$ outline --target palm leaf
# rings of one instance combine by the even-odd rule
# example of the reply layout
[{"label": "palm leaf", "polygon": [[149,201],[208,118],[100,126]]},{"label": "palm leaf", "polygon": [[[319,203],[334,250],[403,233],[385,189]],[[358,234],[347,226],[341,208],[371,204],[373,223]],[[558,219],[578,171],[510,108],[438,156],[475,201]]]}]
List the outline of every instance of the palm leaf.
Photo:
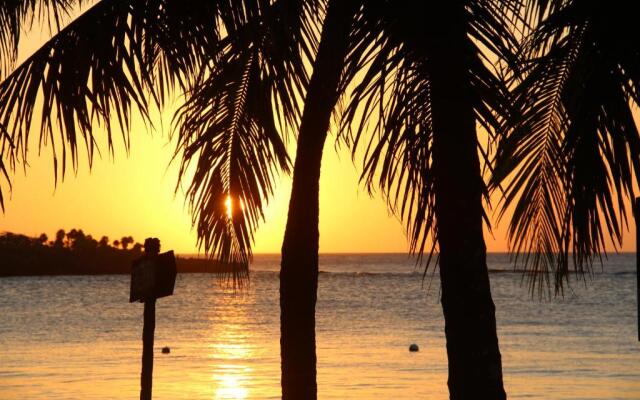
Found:
[{"label": "palm leaf", "polygon": [[[437,32],[432,31],[424,19],[426,15],[436,19],[440,8],[437,4],[384,1],[365,2],[352,32],[352,45],[346,70],[344,87],[361,73],[363,77],[354,89],[342,119],[342,132],[355,157],[359,149],[364,145],[363,180],[371,193],[374,186],[380,187],[389,204],[389,209],[406,221],[411,250],[421,255],[429,250],[428,265],[437,242],[437,227],[434,211],[434,181],[432,175],[432,147],[433,129],[432,122],[428,43],[437,40]],[[500,1],[469,1],[464,9],[469,32],[477,41],[468,40],[466,49],[460,49],[467,54],[469,76],[473,94],[473,101],[478,121],[494,132],[500,127],[500,120],[511,112],[509,93],[488,61],[488,53],[493,53],[503,62],[514,63],[518,43],[505,26],[505,21],[513,17],[518,2]],[[433,245],[426,247],[430,236]]]},{"label": "palm leaf", "polygon": [[[174,122],[178,142],[175,157],[181,156],[180,177],[184,177],[191,163],[195,163],[195,172],[187,193],[194,224],[197,228],[200,246],[208,253],[234,267],[233,277],[245,278],[250,259],[254,233],[264,216],[264,206],[273,193],[274,180],[279,170],[289,173],[290,162],[282,139],[276,125],[274,114],[278,116],[282,130],[286,124],[295,126],[300,116],[297,99],[304,95],[308,79],[305,62],[316,50],[317,22],[306,2],[286,0],[272,4],[257,2],[255,8],[245,7],[223,11],[223,23],[228,34],[221,42],[216,52],[210,53],[211,61],[192,85],[186,103],[177,113]],[[233,282],[242,283],[241,279]]]},{"label": "palm leaf", "polygon": [[220,260],[234,267],[234,277],[244,277],[250,259],[253,234],[260,220],[264,218],[265,199],[272,195],[275,175],[278,169],[289,172],[289,159],[273,119],[270,89],[262,79],[259,56],[254,50],[250,49],[240,54],[227,54],[218,61],[209,75],[196,83],[189,99],[176,116],[175,124],[178,137],[176,156],[183,152],[179,176],[184,176],[191,162],[197,159],[194,176],[187,192],[194,223],[197,229],[200,246]]},{"label": "palm leaf", "polygon": [[528,58],[533,59],[525,78],[516,89],[516,95],[523,107],[523,118],[513,125],[499,152],[494,183],[510,180],[501,206],[503,214],[509,206],[515,206],[509,232],[516,253],[534,254],[525,257],[523,266],[527,271],[554,273],[556,293],[563,291],[563,284],[568,282],[570,269],[582,274],[588,273],[594,261],[606,252],[606,238],[612,238],[615,249],[622,244],[622,230],[626,223],[625,198],[633,198],[640,165],[640,139],[631,112],[631,104],[638,104],[637,88],[640,81],[637,64],[640,53],[640,47],[632,40],[625,39],[631,33],[632,19],[623,7],[573,1],[560,7],[554,5],[548,17],[531,36],[527,43]]},{"label": "palm leaf", "polygon": [[50,33],[59,30],[74,5],[81,5],[83,0],[6,0],[0,3],[0,61],[0,80],[12,68],[18,54],[18,46],[20,39],[21,31],[31,28],[33,24],[44,24],[48,25]]}]

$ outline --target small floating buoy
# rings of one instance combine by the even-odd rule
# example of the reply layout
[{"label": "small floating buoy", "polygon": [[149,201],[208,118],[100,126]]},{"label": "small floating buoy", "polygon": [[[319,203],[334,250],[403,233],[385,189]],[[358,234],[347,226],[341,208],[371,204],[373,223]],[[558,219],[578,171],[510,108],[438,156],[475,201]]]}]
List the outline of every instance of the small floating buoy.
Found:
[{"label": "small floating buoy", "polygon": [[170,348],[167,346],[166,346],[162,348],[162,354],[169,354],[170,352]]},{"label": "small floating buoy", "polygon": [[416,344],[414,343],[409,346],[409,351],[412,352],[418,352],[419,350],[419,346]]}]

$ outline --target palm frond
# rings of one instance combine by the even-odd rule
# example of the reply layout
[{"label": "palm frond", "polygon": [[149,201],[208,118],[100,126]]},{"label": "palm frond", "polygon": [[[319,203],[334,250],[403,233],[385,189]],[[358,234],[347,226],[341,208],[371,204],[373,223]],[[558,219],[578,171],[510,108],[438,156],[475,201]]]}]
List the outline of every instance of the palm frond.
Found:
[{"label": "palm frond", "polygon": [[[90,164],[93,158],[96,142],[92,132],[94,124],[103,123],[106,129],[109,146],[112,142],[111,118],[117,119],[123,132],[127,132],[133,103],[146,116],[149,105],[144,88],[151,86],[151,77],[142,57],[142,53],[128,21],[130,7],[126,2],[106,1],[94,6],[55,36],[14,71],[0,85],[0,123],[5,126],[15,146],[15,150],[9,159],[13,168],[16,163],[26,163],[32,120],[38,100],[42,102],[42,110],[40,114],[40,145],[51,142],[56,178],[59,172],[64,175],[69,151],[73,166],[77,167],[79,139],[84,141]],[[55,135],[60,135],[61,149],[57,151]]]},{"label": "palm frond", "polygon": [[629,18],[623,8],[575,1],[552,13],[532,35],[527,44],[530,59],[534,60],[526,77],[516,90],[516,96],[523,107],[523,117],[510,131],[498,154],[494,183],[510,180],[501,206],[503,214],[510,205],[515,208],[509,231],[514,251],[525,254],[523,266],[526,270],[546,272],[546,283],[551,272],[554,276],[556,293],[561,292],[571,269],[581,274],[589,273],[593,262],[606,252],[607,237],[613,239],[614,247],[621,245],[623,228],[626,224],[625,198],[632,198],[640,169],[640,139],[630,108],[633,103],[638,104],[636,87],[640,81],[637,65],[640,48],[634,41],[625,39],[630,33]]},{"label": "palm frond", "polygon": [[6,164],[6,159],[8,159],[9,155],[13,150],[13,144],[10,140],[8,133],[2,124],[0,124],[0,143],[3,143],[0,147],[0,208],[4,213],[4,204],[3,189],[2,180],[5,180],[10,191],[11,189],[11,182],[8,170]]},{"label": "palm frond", "polygon": [[[149,124],[149,107],[154,104],[160,105],[165,93],[164,89],[170,82],[198,71],[204,53],[217,41],[215,9],[194,0],[183,1],[181,6],[162,0],[147,0],[143,2],[104,0],[92,7],[57,34],[16,69],[0,85],[0,121],[6,128],[15,145],[15,150],[10,160],[11,164],[26,163],[30,130],[37,103],[42,100],[39,122],[40,128],[40,145],[51,143],[56,177],[65,173],[69,152],[73,168],[77,167],[79,141],[84,141],[90,165],[97,145],[92,127],[104,125],[109,151],[113,150],[113,135],[112,122],[117,121],[127,148],[131,114],[136,109]],[[60,135],[57,150],[55,135]]]},{"label": "palm frond", "polygon": [[0,61],[0,80],[12,68],[18,54],[18,45],[20,41],[21,31],[31,28],[35,23],[48,25],[50,33],[60,29],[65,19],[69,16],[70,12],[74,5],[81,5],[83,0],[4,0],[0,5]]},{"label": "palm frond", "polygon": [[[352,44],[345,76],[345,85],[359,75],[363,76],[354,90],[342,119],[342,131],[355,156],[358,149],[364,146],[363,180],[371,192],[374,186],[380,187],[389,204],[389,208],[406,222],[411,249],[421,256],[425,250],[429,251],[429,261],[436,247],[437,233],[434,209],[434,181],[432,175],[432,141],[433,135],[429,63],[430,58],[428,42],[438,41],[438,33],[430,29],[424,17],[437,18],[440,6],[434,4],[380,1],[365,3],[352,31]],[[465,51],[474,107],[478,120],[492,132],[500,126],[500,120],[511,112],[510,96],[485,55],[492,51],[501,61],[513,63],[517,52],[517,41],[505,27],[505,19],[514,17],[514,2],[486,1],[469,1],[464,9],[469,35],[477,40],[468,40]],[[427,248],[430,236],[432,244]]]},{"label": "palm frond", "polygon": [[324,9],[324,1],[310,0],[280,0],[273,2],[265,0],[250,4],[243,4],[239,10],[223,10],[221,14],[228,33],[228,40],[233,42],[234,48],[254,47],[260,56],[266,72],[262,79],[267,79],[272,90],[275,109],[282,131],[289,127],[296,129],[301,115],[300,100],[305,97],[309,76],[309,65],[314,58],[317,51],[321,22],[321,14]]},{"label": "palm frond", "polygon": [[544,285],[536,285],[538,277],[546,278],[550,272],[567,263],[565,258],[556,259],[553,254],[565,254],[564,231],[566,227],[566,186],[563,179],[566,175],[561,162],[564,132],[569,122],[565,113],[562,98],[573,63],[579,51],[581,31],[575,31],[555,47],[553,53],[547,56],[556,60],[545,67],[531,72],[521,86],[515,91],[517,101],[522,107],[522,114],[518,125],[502,140],[496,157],[498,161],[492,180],[495,188],[509,176],[511,180],[505,187],[499,217],[503,217],[508,207],[517,199],[509,225],[508,233],[513,243],[513,249],[517,255],[524,254],[524,266],[530,265],[530,287],[542,290]]},{"label": "palm frond", "polygon": [[275,176],[278,170],[289,171],[289,159],[273,118],[271,98],[272,93],[267,81],[263,79],[264,67],[255,48],[247,48],[240,52],[227,51],[216,61],[215,66],[196,82],[187,102],[177,113],[174,121],[178,142],[175,158],[182,153],[180,176],[184,177],[190,164],[196,160],[195,172],[187,193],[194,224],[197,228],[199,244],[210,254],[234,268],[233,277],[241,283],[247,272],[254,232],[263,216],[265,201],[272,195]]},{"label": "palm frond", "polygon": [[221,12],[221,19],[227,34],[215,51],[209,54],[210,62],[205,66],[187,94],[187,102],[175,116],[174,125],[178,140],[175,157],[182,156],[180,175],[183,180],[189,166],[195,162],[195,174],[186,192],[194,223],[197,228],[200,246],[209,254],[234,267],[234,283],[242,283],[250,260],[254,233],[264,216],[263,209],[272,194],[275,177],[279,171],[289,172],[290,162],[277,126],[284,132],[287,126],[296,127],[300,118],[299,99],[304,97],[308,81],[308,73],[305,62],[312,59],[316,51],[319,21],[315,15],[315,3],[304,0],[284,0],[276,2],[255,2],[235,9],[232,4]]},{"label": "palm frond", "polygon": [[[342,120],[343,131],[350,133],[345,138],[352,148],[354,157],[360,146],[365,146],[362,179],[371,194],[379,186],[387,199],[390,210],[406,221],[411,250],[421,254],[425,247],[429,234],[435,234],[435,220],[433,204],[433,180],[430,173],[432,129],[431,122],[429,81],[420,70],[420,66],[407,62],[402,52],[388,41],[382,44],[369,62],[371,66],[353,93]],[[356,118],[357,113],[361,115],[360,120]]]}]

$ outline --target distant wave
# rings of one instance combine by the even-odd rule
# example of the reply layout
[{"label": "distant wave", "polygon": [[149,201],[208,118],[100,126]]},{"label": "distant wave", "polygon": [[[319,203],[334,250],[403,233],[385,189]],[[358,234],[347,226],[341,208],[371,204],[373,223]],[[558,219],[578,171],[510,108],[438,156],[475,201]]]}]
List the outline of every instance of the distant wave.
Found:
[{"label": "distant wave", "polygon": [[[425,273],[419,270],[411,271],[340,271],[320,270],[318,274],[327,275],[336,275],[361,277],[378,276],[421,276]],[[532,273],[531,271],[509,269],[489,268],[488,272],[491,274],[505,274],[528,275]],[[593,271],[594,275],[601,275],[620,276],[635,275],[636,271],[608,271]],[[250,273],[278,274],[279,270],[269,269],[252,269]],[[432,275],[434,271],[427,271],[427,277]]]}]

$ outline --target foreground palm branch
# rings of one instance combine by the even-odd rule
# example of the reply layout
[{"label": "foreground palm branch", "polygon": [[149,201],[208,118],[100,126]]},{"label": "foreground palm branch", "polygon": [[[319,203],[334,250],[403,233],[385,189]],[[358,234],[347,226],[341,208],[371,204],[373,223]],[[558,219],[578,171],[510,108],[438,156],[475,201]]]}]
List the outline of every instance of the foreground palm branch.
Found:
[{"label": "foreground palm branch", "polygon": [[178,142],[176,156],[182,154],[179,176],[184,177],[196,156],[195,171],[187,195],[201,246],[224,262],[234,266],[234,276],[246,276],[246,267],[250,261],[253,233],[264,216],[264,206],[273,193],[277,171],[289,172],[290,163],[281,134],[288,127],[295,128],[300,117],[298,98],[304,96],[308,79],[303,60],[315,53],[317,28],[312,5],[302,1],[280,1],[272,5],[266,2],[254,10],[249,9],[227,14],[231,18],[222,18],[229,35],[220,42],[216,51],[209,54],[211,62],[204,66],[188,90],[186,103],[178,112],[174,121]]},{"label": "foreground palm branch", "polygon": [[244,55],[226,54],[215,66],[206,78],[196,82],[188,101],[180,110],[176,121],[178,140],[177,151],[183,155],[179,176],[184,176],[192,160],[197,157],[195,173],[187,192],[200,243],[224,262],[239,267],[239,272],[246,271],[242,266],[248,265],[253,239],[253,232],[263,217],[264,199],[272,195],[275,175],[278,169],[289,172],[289,159],[273,118],[270,89],[261,79],[262,70],[258,54],[249,48]]},{"label": "foreground palm branch", "polygon": [[0,78],[4,77],[6,72],[12,69],[18,55],[18,44],[20,40],[21,31],[31,27],[35,23],[46,25],[50,31],[59,29],[75,4],[81,4],[83,0],[6,0],[0,3]]},{"label": "foreground palm branch", "polygon": [[[364,146],[363,180],[371,192],[377,185],[388,200],[390,209],[406,221],[412,251],[422,255],[425,251],[431,256],[437,245],[437,225],[434,212],[434,180],[432,168],[433,118],[431,106],[432,100],[429,65],[429,51],[425,45],[425,40],[433,40],[436,33],[425,26],[424,15],[438,16],[441,6],[388,1],[366,2],[355,25],[347,70],[347,79],[353,79],[358,71],[367,71],[354,90],[342,118],[342,130],[348,143],[352,146],[354,156]],[[491,133],[499,129],[501,119],[507,118],[511,110],[509,94],[489,63],[483,61],[491,53],[504,63],[514,64],[517,42],[508,26],[516,17],[520,5],[520,1],[466,1],[469,35],[477,40],[467,42],[468,61],[467,70],[473,89],[473,105],[478,122]],[[487,149],[478,143],[478,148],[488,161]]]},{"label": "foreground palm branch", "polygon": [[[501,206],[503,214],[510,206],[514,210],[509,230],[514,250],[524,255],[520,258],[524,267],[534,272],[545,272],[544,277],[553,274],[556,292],[561,292],[571,270],[585,274],[606,249],[607,239],[611,238],[616,249],[622,244],[622,232],[627,223],[627,200],[634,198],[634,187],[639,184],[640,160],[640,138],[632,114],[632,107],[639,104],[640,74],[640,45],[633,38],[634,15],[621,4],[604,4],[593,2],[553,2],[550,15],[531,35],[526,43],[527,58],[533,60],[514,93],[523,110],[521,118],[513,124],[499,150],[494,184],[504,183],[506,193]],[[530,275],[532,284],[536,283],[538,273]],[[544,1],[539,10],[548,10]]]},{"label": "foreground palm branch", "polygon": [[[69,161],[75,172],[79,162],[79,147],[84,145],[90,166],[98,149],[95,127],[102,125],[109,151],[113,152],[114,133],[120,131],[128,151],[131,116],[136,111],[151,125],[150,108],[162,106],[165,99],[178,88],[186,93],[187,103],[175,119],[189,125],[193,132],[178,128],[180,151],[184,151],[183,167],[197,156],[201,167],[211,167],[210,171],[199,170],[190,189],[190,202],[197,216],[200,244],[207,252],[235,265],[241,276],[246,276],[253,232],[262,216],[263,196],[271,196],[274,172],[281,169],[287,170],[288,160],[270,113],[277,108],[287,124],[294,124],[299,113],[295,99],[305,92],[306,72],[302,59],[313,53],[314,36],[311,7],[304,1],[221,2],[150,0],[101,0],[65,27],[9,74],[0,85],[1,175],[9,180],[7,171],[27,163],[30,129],[39,128],[39,146],[48,145],[52,150],[56,181],[65,175]],[[25,0],[22,5],[0,7],[1,49],[7,54],[14,54],[19,38],[15,27],[26,22],[31,15],[23,9],[37,3],[55,14],[77,3],[60,0],[41,3]],[[230,217],[224,199],[218,204],[211,203],[223,192],[233,204],[228,208],[242,217]],[[211,120],[201,119],[198,113],[211,116],[209,105],[216,111],[230,111]],[[213,76],[221,77],[224,84],[211,81],[200,90],[194,90],[196,85]],[[266,19],[283,22],[265,33]],[[217,128],[230,136],[218,137],[213,133]],[[251,49],[241,46],[253,40]],[[289,80],[289,75],[296,75],[298,80]],[[205,137],[194,137],[194,131]]]}]

